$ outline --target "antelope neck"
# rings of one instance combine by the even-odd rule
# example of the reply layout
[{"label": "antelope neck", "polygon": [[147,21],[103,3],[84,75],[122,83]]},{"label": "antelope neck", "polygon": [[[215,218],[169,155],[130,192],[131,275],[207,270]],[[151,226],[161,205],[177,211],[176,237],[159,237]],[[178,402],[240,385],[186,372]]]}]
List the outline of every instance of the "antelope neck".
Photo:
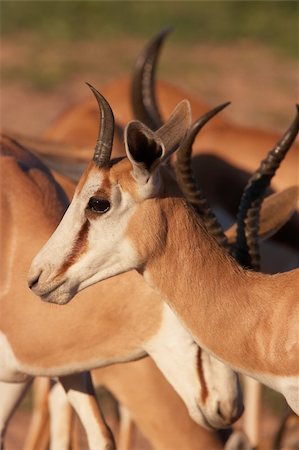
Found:
[{"label": "antelope neck", "polygon": [[[291,303],[295,295],[287,274],[267,275],[244,270],[231,258],[205,230],[191,209],[180,198],[159,199],[160,213],[166,220],[163,240],[159,240],[159,247],[155,253],[152,252],[144,271],[145,279],[155,286],[184,323],[199,345],[236,369],[246,368],[248,373],[270,373],[274,375],[293,374],[299,373],[295,347],[297,339],[295,326],[286,327],[285,321],[288,315],[289,323]],[[298,275],[298,271],[293,271],[293,278]],[[277,365],[277,357],[281,361],[282,365]]]}]

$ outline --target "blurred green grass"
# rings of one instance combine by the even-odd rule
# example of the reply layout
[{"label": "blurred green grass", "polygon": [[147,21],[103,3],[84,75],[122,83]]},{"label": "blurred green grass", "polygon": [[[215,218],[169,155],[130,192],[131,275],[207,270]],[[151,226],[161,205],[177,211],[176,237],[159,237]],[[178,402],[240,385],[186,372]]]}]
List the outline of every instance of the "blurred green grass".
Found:
[{"label": "blurred green grass", "polygon": [[63,41],[88,40],[98,37],[115,38],[125,35],[147,37],[152,35],[154,31],[168,24],[174,26],[176,32],[173,39],[180,42],[196,42],[200,41],[228,43],[246,39],[264,44],[293,57],[298,56],[299,20],[299,3],[295,1],[187,1],[68,1],[22,1],[8,0],[1,3],[1,36],[13,36],[19,33],[29,32],[48,44]]}]

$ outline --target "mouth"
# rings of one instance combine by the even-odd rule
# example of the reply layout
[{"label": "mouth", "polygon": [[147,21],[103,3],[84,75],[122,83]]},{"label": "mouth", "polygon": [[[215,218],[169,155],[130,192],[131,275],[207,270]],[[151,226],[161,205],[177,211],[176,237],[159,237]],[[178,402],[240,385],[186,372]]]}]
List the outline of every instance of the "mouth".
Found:
[{"label": "mouth", "polygon": [[196,409],[191,408],[194,410],[192,411],[189,410],[189,413],[193,420],[208,430],[213,431],[211,430],[216,430],[224,426],[223,423],[221,427],[221,425],[215,425],[213,421],[209,418],[208,420],[206,413],[204,412],[202,407],[198,404],[196,400],[195,401]]},{"label": "mouth", "polygon": [[[197,403],[196,404],[196,412],[194,415],[194,411],[189,415],[198,423],[199,421],[201,425],[205,428],[213,431],[221,429],[229,428],[235,420],[230,421],[228,420],[223,419],[217,415],[218,416],[211,416],[211,414],[204,412],[204,408]],[[200,413],[200,416],[198,416],[198,413]]]},{"label": "mouth", "polygon": [[70,289],[66,290],[65,287],[62,290],[62,286],[65,285],[65,281],[63,281],[58,284],[57,284],[46,291],[42,292],[38,294],[41,300],[44,302],[62,305],[69,303],[76,293],[77,291],[74,289]]},{"label": "mouth", "polygon": [[216,419],[216,420],[211,418],[207,419],[207,418],[203,413],[203,417],[204,425],[207,429],[215,431],[222,429],[225,429],[231,427],[232,423],[230,422],[220,420]]}]

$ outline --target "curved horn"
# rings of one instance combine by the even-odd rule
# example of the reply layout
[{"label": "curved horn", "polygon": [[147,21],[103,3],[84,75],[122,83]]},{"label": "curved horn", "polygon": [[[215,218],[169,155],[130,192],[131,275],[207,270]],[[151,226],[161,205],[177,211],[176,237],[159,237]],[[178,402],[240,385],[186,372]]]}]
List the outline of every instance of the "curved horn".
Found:
[{"label": "curved horn", "polygon": [[131,100],[134,116],[136,118],[153,130],[160,128],[163,124],[158,106],[157,105],[155,89],[155,81],[156,67],[161,47],[166,37],[172,29],[168,27],[165,28],[155,36],[141,53],[137,59],[135,66],[131,91]]},{"label": "curved horn", "polygon": [[260,262],[258,239],[259,221],[260,209],[268,187],[274,175],[295,139],[299,130],[299,105],[296,105],[297,110],[295,119],[282,138],[268,154],[266,158],[261,163],[260,167],[251,177],[243,192],[239,207],[237,222],[237,236],[235,252],[236,259],[243,265],[251,268],[255,270],[259,270]]},{"label": "curved horn", "polygon": [[177,158],[175,168],[176,176],[180,187],[186,199],[194,208],[199,216],[201,216],[208,231],[215,237],[219,244],[229,249],[227,239],[221,226],[211,208],[201,189],[198,185],[191,168],[191,156],[193,143],[198,133],[208,121],[227,106],[231,103],[227,102],[218,106],[205,114],[194,123],[181,145],[177,153]]},{"label": "curved horn", "polygon": [[93,159],[98,167],[103,167],[109,163],[112,150],[114,131],[114,118],[113,113],[109,104],[105,98],[90,84],[86,83],[91,90],[95,97],[98,103],[100,110],[100,128],[95,148]]}]

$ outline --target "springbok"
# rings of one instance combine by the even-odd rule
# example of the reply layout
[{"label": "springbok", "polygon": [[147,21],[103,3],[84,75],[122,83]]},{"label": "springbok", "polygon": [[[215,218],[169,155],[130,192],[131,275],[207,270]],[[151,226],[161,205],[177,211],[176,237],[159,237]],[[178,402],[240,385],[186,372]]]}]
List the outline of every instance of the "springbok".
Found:
[{"label": "springbok", "polygon": [[[6,278],[1,279],[0,323],[1,351],[0,379],[7,382],[1,384],[1,431],[3,435],[7,420],[19,398],[20,391],[26,388],[32,376],[38,375],[59,377],[87,430],[90,448],[113,447],[113,441],[103,423],[100,414],[93,411],[96,406],[88,380],[71,374],[117,362],[129,361],[149,354],[172,385],[182,397],[192,418],[208,427],[225,427],[238,418],[242,411],[238,378],[234,372],[206,353],[201,351],[170,309],[153,290],[143,283],[142,279],[134,272],[120,276],[118,284],[112,279],[79,295],[78,301],[62,309],[38,301],[26,287],[25,273],[35,252],[48,237],[61,217],[66,206],[66,199],[61,190],[43,164],[16,142],[6,139],[3,143],[1,170],[2,194],[2,226],[1,255]],[[88,394],[82,404],[79,400],[78,386]],[[173,127],[180,115],[175,115],[167,125]],[[124,298],[131,301],[129,306],[124,302]],[[90,413],[84,415],[84,405]],[[101,298],[101,308],[97,302]],[[88,320],[93,317],[93,324]]]},{"label": "springbok", "polygon": [[[243,269],[218,245],[182,198],[177,196],[168,188],[167,171],[162,163],[168,158],[180,142],[182,146],[187,138],[192,115],[188,102],[182,102],[173,115],[177,119],[175,127],[168,122],[155,133],[139,121],[133,121],[128,124],[125,131],[126,158],[110,162],[113,137],[113,114],[108,104],[100,94],[96,93],[102,112],[102,130],[95,148],[94,159],[83,174],[70,206],[56,231],[34,259],[29,274],[28,282],[31,289],[46,302],[63,304],[67,303],[81,290],[98,282],[133,269],[142,274],[146,282],[157,290],[199,344],[217,358],[242,373],[250,376],[282,393],[295,412],[299,412],[298,395],[298,331],[297,327],[298,299],[298,270],[270,276]],[[275,150],[294,141],[298,129],[298,116],[294,123]]]}]

